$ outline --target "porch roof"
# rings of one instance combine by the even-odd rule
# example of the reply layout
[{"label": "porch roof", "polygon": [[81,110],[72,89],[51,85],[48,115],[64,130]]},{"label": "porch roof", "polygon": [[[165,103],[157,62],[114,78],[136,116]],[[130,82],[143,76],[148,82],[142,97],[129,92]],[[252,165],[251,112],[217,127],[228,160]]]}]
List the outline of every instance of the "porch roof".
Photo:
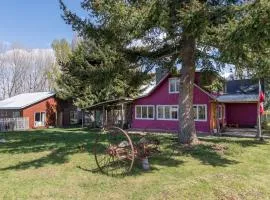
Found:
[{"label": "porch roof", "polygon": [[125,103],[132,102],[134,99],[126,97],[124,97],[120,98],[111,100],[104,101],[93,105],[88,107],[87,109],[92,109],[101,107],[105,106],[109,106],[122,104]]},{"label": "porch roof", "polygon": [[226,95],[222,95],[218,97],[217,96],[217,101],[223,103],[242,103],[257,102],[258,100],[258,95],[256,94],[227,94],[229,95],[224,94]]}]

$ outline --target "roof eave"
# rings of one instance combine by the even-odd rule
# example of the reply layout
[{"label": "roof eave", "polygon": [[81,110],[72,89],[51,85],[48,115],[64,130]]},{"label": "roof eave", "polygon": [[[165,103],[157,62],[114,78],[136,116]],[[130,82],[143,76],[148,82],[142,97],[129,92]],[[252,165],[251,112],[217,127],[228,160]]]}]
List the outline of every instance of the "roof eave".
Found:
[{"label": "roof eave", "polygon": [[20,108],[23,109],[32,105],[38,103],[47,99],[56,95],[54,92],[53,94],[49,95],[48,96],[43,98],[30,103],[25,105]]},{"label": "roof eave", "polygon": [[19,109],[23,109],[37,103],[49,98],[56,95],[57,94],[53,93],[45,97],[30,103],[19,107],[0,107],[0,109],[4,110],[4,109],[8,110],[17,109],[15,110]]},{"label": "roof eave", "polygon": [[0,107],[0,110],[15,110],[24,109],[22,107]]}]

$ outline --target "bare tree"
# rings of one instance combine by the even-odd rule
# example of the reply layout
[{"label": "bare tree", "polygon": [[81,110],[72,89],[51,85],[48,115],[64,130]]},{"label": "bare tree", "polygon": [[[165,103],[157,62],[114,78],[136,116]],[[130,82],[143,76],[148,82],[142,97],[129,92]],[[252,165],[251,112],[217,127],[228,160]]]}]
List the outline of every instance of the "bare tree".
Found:
[{"label": "bare tree", "polygon": [[4,45],[0,45],[0,99],[2,99],[16,95],[20,93],[26,92],[30,92],[47,91],[51,89],[50,82],[48,78],[48,74],[52,69],[55,62],[55,58],[53,50],[49,49],[31,49],[29,50],[25,49],[21,49],[11,45],[9,50]]}]

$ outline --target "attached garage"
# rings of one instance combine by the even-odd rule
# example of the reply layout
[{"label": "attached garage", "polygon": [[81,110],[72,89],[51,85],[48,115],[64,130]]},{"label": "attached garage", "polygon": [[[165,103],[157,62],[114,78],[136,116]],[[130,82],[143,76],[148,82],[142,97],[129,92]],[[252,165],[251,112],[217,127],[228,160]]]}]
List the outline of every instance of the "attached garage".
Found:
[{"label": "attached garage", "polygon": [[223,95],[217,98],[218,101],[225,104],[226,122],[227,126],[234,126],[244,128],[253,128],[257,125],[258,107],[258,95],[252,94],[253,95],[242,94],[240,95]]}]

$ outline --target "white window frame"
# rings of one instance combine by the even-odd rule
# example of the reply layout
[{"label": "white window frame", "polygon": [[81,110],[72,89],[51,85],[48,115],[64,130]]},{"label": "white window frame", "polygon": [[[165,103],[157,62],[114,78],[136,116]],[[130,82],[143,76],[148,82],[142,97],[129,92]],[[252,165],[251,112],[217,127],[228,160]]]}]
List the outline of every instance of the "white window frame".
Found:
[{"label": "white window frame", "polygon": [[[195,120],[193,121],[206,122],[208,119],[208,115],[207,117],[208,112],[207,108],[207,104],[193,104],[193,108],[195,105],[197,107],[196,110],[196,115],[194,112],[194,117],[197,117],[193,119]],[[198,107],[200,106],[206,107],[205,108],[205,119],[199,119],[199,111]]]},{"label": "white window frame", "polygon": [[176,90],[177,86],[177,83],[179,86],[180,82],[179,84],[180,79],[178,78],[169,78],[169,85],[168,83],[169,87],[168,85],[169,89],[169,94],[175,94],[179,93],[179,91],[175,91],[171,91],[171,82],[172,80],[176,80],[174,84],[175,86],[175,90]]},{"label": "white window frame", "polygon": [[[35,112],[34,115],[34,127],[44,127],[46,124],[46,112],[45,111],[41,111],[39,112]],[[40,113],[40,119],[41,117],[41,113],[44,113],[44,123],[42,123],[39,125],[37,125],[36,121],[37,123],[36,118],[36,113]],[[41,120],[40,122],[42,122]]]},{"label": "white window frame", "polygon": [[[157,105],[156,112],[157,120],[161,120],[172,121],[177,121],[179,118],[179,106],[177,105]],[[177,107],[177,119],[172,118],[172,107]],[[170,117],[169,119],[165,118],[165,107],[170,107]],[[163,118],[160,118],[159,115],[159,107],[163,107]]]},{"label": "white window frame", "polygon": [[[153,105],[136,105],[135,108],[135,119],[140,120],[154,120],[155,118],[155,106]],[[142,118],[142,107],[147,107],[147,118]],[[149,111],[148,107],[152,107],[153,109],[153,117],[152,118],[148,118]],[[139,117],[141,118],[137,117],[137,110],[139,106],[141,109],[141,117]]]}]

